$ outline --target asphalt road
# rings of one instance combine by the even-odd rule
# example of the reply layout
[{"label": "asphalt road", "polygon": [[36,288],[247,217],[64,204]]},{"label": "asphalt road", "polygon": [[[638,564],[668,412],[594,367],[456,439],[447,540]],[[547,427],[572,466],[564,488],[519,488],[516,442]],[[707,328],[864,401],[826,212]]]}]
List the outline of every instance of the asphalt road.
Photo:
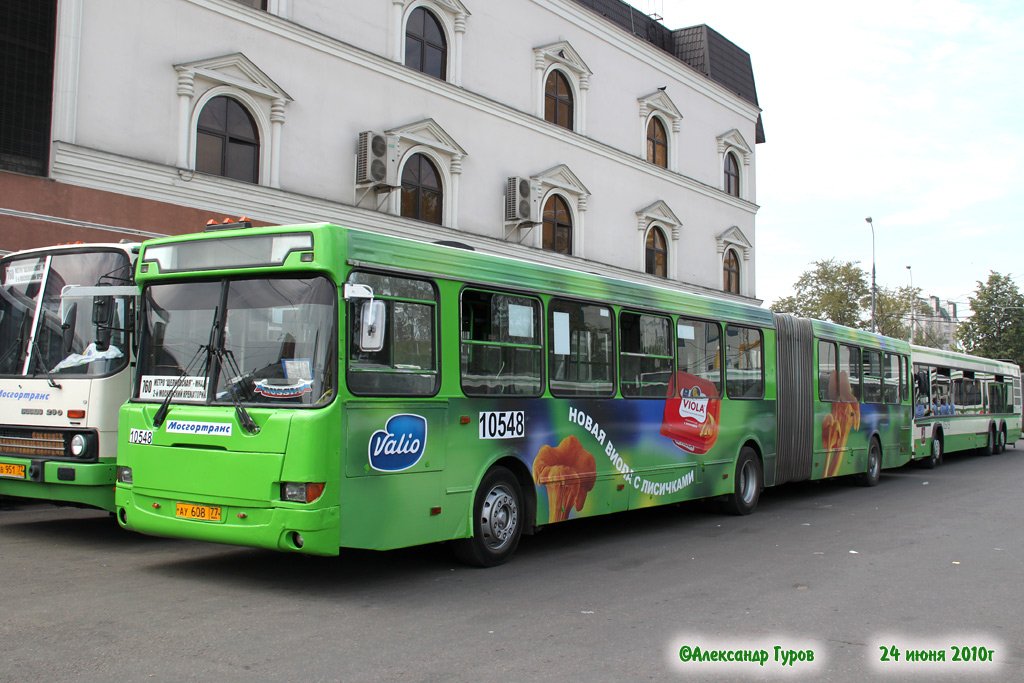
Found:
[{"label": "asphalt road", "polygon": [[[382,681],[822,680],[1020,680],[1024,675],[1024,443],[992,458],[948,456],[944,467],[931,471],[909,467],[883,473],[881,485],[867,490],[844,481],[790,485],[764,492],[759,509],[749,517],[725,517],[710,503],[696,503],[566,523],[524,539],[511,563],[487,570],[457,565],[442,544],[391,552],[343,551],[339,558],[315,558],[138,535],[122,530],[104,513],[6,501],[0,514],[0,681]],[[768,657],[766,662],[680,661],[680,648],[703,657]],[[907,650],[945,657],[945,661],[907,662]],[[967,646],[971,662],[950,661]]]}]

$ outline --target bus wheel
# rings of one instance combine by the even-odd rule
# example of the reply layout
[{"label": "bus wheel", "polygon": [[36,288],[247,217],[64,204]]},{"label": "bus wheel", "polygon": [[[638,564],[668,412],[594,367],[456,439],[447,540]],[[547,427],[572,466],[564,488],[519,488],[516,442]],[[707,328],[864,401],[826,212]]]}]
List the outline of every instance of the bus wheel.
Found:
[{"label": "bus wheel", "polygon": [[872,438],[869,446],[867,467],[866,471],[857,475],[857,480],[861,485],[869,487],[879,484],[880,476],[882,455],[881,448],[877,439]]},{"label": "bus wheel", "polygon": [[759,499],[763,480],[760,462],[754,450],[749,447],[745,447],[741,450],[737,461],[734,482],[734,492],[726,497],[722,505],[723,510],[729,514],[738,515],[747,515],[754,511]]},{"label": "bus wheel", "polygon": [[510,471],[503,467],[495,467],[485,475],[477,492],[474,506],[473,537],[455,540],[453,547],[456,557],[464,563],[482,567],[496,566],[508,560],[518,546],[523,526],[523,510],[521,489],[517,481]]},{"label": "bus wheel", "polygon": [[990,456],[997,452],[995,447],[996,437],[995,427],[990,426],[989,429],[985,446],[981,450],[981,454],[985,456]]},{"label": "bus wheel", "polygon": [[932,469],[942,464],[942,458],[943,454],[942,449],[942,440],[940,435],[937,432],[933,437],[931,447],[931,452],[929,457],[921,461],[922,467],[928,469]]},{"label": "bus wheel", "polygon": [[999,454],[1005,450],[1006,442],[1006,435],[1005,428],[1001,428],[997,433],[997,439],[995,445],[995,453]]}]

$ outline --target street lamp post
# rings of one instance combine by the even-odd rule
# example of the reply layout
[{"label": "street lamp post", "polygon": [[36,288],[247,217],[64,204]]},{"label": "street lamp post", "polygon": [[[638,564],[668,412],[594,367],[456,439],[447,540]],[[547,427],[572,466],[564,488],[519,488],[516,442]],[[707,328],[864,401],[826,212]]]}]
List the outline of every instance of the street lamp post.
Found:
[{"label": "street lamp post", "polygon": [[876,275],[875,252],[875,235],[872,217],[868,217],[864,220],[871,226],[872,234],[872,275],[871,298],[871,303],[872,309],[871,313],[872,333],[876,332]]},{"label": "street lamp post", "polygon": [[915,312],[917,301],[917,297],[913,287],[912,268],[910,264],[905,267],[908,271],[910,279],[911,295],[910,329],[908,342],[913,343],[913,337],[915,317]]}]

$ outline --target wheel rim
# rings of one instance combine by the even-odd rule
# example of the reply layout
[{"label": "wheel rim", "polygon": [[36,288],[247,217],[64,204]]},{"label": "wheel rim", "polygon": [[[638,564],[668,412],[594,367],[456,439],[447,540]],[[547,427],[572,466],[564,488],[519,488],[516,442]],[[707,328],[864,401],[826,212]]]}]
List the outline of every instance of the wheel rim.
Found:
[{"label": "wheel rim", "polygon": [[931,450],[933,462],[940,462],[942,455],[942,446],[941,441],[937,437],[932,440],[932,446]]},{"label": "wheel rim", "polygon": [[490,550],[498,551],[511,542],[518,527],[518,504],[512,492],[505,485],[498,485],[489,491],[483,502],[481,513],[481,530],[484,543]]},{"label": "wheel rim", "polygon": [[757,485],[755,473],[755,469],[752,462],[749,460],[743,463],[739,473],[739,491],[740,497],[744,504],[748,505],[752,503],[756,495],[757,489]]},{"label": "wheel rim", "polygon": [[869,475],[872,479],[878,477],[880,472],[880,460],[877,446],[873,446],[871,450],[871,456],[869,466]]}]

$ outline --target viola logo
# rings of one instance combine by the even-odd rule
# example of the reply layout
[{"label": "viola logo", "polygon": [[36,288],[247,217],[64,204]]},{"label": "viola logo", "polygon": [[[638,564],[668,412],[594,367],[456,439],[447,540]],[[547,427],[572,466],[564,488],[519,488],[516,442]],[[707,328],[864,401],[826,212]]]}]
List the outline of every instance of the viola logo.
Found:
[{"label": "viola logo", "polygon": [[425,452],[427,437],[427,421],[423,416],[408,414],[399,414],[389,418],[384,429],[378,430],[371,435],[369,443],[369,463],[372,468],[379,471],[394,472],[405,470],[416,464]]},{"label": "viola logo", "polygon": [[701,394],[699,387],[695,386],[691,389],[682,388],[680,391],[680,402],[678,410],[680,417],[693,419],[699,423],[704,423],[707,417],[707,412],[709,399]]}]

